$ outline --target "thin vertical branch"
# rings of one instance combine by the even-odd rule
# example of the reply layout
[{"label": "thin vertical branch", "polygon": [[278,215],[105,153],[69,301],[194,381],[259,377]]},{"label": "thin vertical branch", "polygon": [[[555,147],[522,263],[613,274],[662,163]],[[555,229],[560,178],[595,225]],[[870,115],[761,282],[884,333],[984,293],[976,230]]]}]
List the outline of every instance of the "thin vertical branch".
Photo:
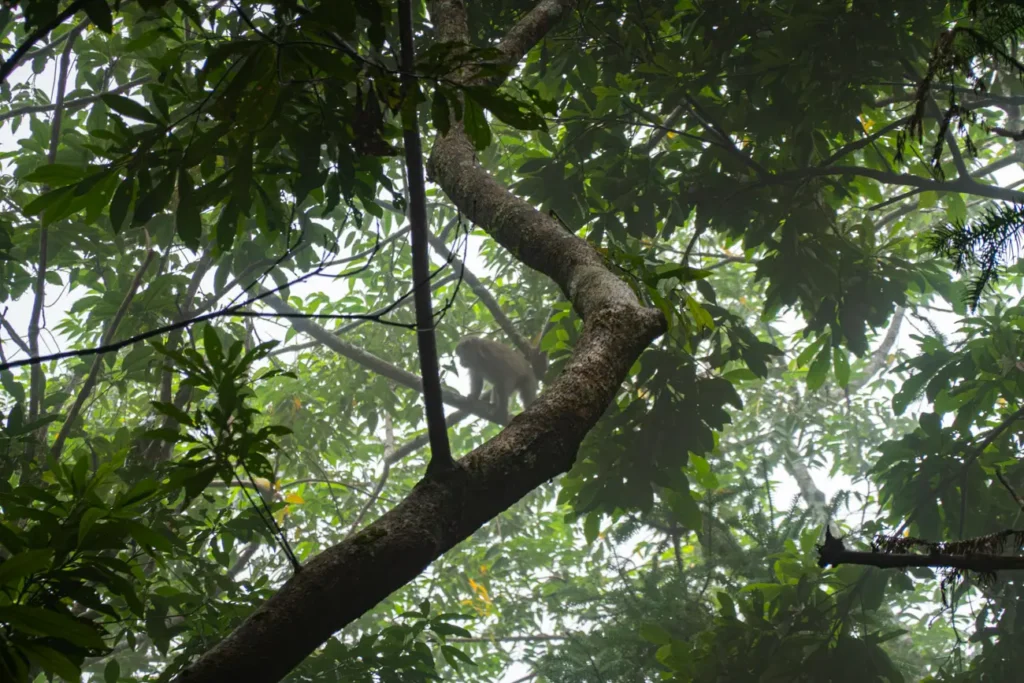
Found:
[{"label": "thin vertical branch", "polygon": [[[68,436],[73,425],[77,420],[85,401],[94,387],[103,361],[104,354],[96,354],[93,359],[89,372],[81,388],[60,429],[51,449],[51,456],[55,459],[60,457],[64,443]],[[153,259],[155,252],[149,242],[149,236],[147,232],[147,253],[137,271],[135,276],[118,309],[110,322],[101,342],[101,346],[107,346],[112,342],[117,330],[141,284],[142,279]]]},{"label": "thin vertical branch", "polygon": [[[194,316],[199,310],[195,305],[195,299],[203,278],[213,263],[212,253],[208,250],[203,253],[196,266],[182,302],[176,322],[181,322]],[[153,438],[141,451],[141,459],[148,465],[152,466],[169,458],[173,448],[173,443]],[[167,403],[172,402],[173,368],[167,367],[161,376],[160,401]],[[188,385],[181,385],[173,397],[173,404],[181,410],[192,396],[192,387]],[[177,349],[181,343],[185,330],[181,328],[172,332],[168,337],[166,347],[173,350]],[[160,428],[167,429],[178,429],[178,421],[166,415]]]},{"label": "thin vertical branch", "polygon": [[399,20],[401,51],[402,121],[409,196],[409,217],[411,229],[412,263],[418,344],[428,433],[431,446],[431,456],[427,469],[427,476],[433,476],[453,466],[442,400],[429,275],[429,252],[423,155],[416,111],[418,85],[416,81],[413,30],[413,12],[411,0],[399,0]]},{"label": "thin vertical branch", "polygon": [[[84,20],[71,30],[61,54],[58,72],[55,107],[51,127],[51,135],[47,157],[49,165],[55,163],[60,138],[72,49],[78,36],[84,29],[88,22]],[[39,259],[34,287],[34,300],[28,327],[28,344],[31,358],[38,358],[40,354],[39,349],[40,325],[45,299],[45,291],[48,260],[48,229],[44,221],[41,226],[39,241]],[[46,379],[41,364],[37,362],[31,366],[30,379],[29,423],[33,423],[39,418],[45,391]],[[28,444],[29,461],[33,458],[35,453],[35,440],[30,440]],[[41,429],[38,433],[42,437],[38,440],[45,444],[45,429]]]}]

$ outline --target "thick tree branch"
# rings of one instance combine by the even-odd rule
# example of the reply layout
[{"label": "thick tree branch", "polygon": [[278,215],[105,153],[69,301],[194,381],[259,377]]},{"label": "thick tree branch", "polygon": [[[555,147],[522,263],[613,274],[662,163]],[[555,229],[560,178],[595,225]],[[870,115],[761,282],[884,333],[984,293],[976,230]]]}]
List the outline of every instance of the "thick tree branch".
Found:
[{"label": "thick tree branch", "polygon": [[843,564],[867,565],[882,568],[928,567],[963,569],[983,573],[989,573],[1002,570],[1024,570],[1024,556],[1011,556],[986,554],[952,555],[935,554],[927,555],[903,553],[897,554],[841,550],[820,554],[820,561],[832,566]]},{"label": "thick tree branch", "polygon": [[[314,557],[272,597],[231,634],[174,679],[179,683],[211,683],[232,680],[260,683],[278,681],[335,632],[421,573],[430,563],[522,497],[571,467],[582,439],[597,422],[641,351],[667,327],[661,312],[642,307],[629,288],[606,269],[600,256],[584,241],[564,231],[555,221],[511,194],[484,171],[460,126],[453,125],[448,135],[437,139],[429,164],[432,176],[456,205],[524,263],[552,277],[565,292],[585,322],[574,352],[560,377],[546,387],[545,392],[496,437],[464,457],[445,476],[422,480],[401,503],[356,535]],[[435,40],[468,43],[467,22],[463,0],[439,0],[428,5],[436,27]]]},{"label": "thick tree branch", "polygon": [[567,9],[575,4],[575,0],[540,0],[533,9],[526,13],[514,27],[509,30],[505,37],[498,45],[498,50],[502,53],[505,63],[510,66],[517,64],[537,43],[545,37],[554,25],[560,21],[565,14]]}]

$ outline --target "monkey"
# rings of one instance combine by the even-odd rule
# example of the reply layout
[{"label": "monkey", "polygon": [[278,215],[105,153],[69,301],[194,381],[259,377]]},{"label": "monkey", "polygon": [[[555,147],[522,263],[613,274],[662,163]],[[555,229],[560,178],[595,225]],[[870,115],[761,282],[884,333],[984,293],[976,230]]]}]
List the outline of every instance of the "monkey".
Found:
[{"label": "monkey", "polygon": [[506,424],[508,420],[508,403],[513,391],[517,391],[524,407],[533,401],[536,395],[538,383],[530,364],[520,353],[498,342],[473,336],[468,336],[461,339],[456,348],[456,352],[462,365],[469,370],[471,383],[469,398],[478,399],[482,391],[485,379],[492,387],[493,401],[500,424]]}]

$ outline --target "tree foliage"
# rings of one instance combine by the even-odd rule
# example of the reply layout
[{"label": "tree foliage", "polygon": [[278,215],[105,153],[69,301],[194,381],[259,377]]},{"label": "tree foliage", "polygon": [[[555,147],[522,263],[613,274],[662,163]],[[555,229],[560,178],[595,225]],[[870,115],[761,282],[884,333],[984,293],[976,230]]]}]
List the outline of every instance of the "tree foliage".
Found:
[{"label": "tree foliage", "polygon": [[[1015,250],[1024,195],[1001,171],[1017,167],[1021,137],[1020,4],[911,0],[569,2],[565,0],[415,3],[415,70],[402,69],[395,2],[21,1],[0,8],[3,177],[0,183],[0,297],[5,307],[0,345],[0,676],[3,680],[204,681],[222,680],[367,681],[963,681],[1016,680],[1021,662],[1021,580],[1013,574],[818,564],[818,548],[830,523],[849,548],[867,549],[876,537],[966,542],[1019,528],[1024,477],[1018,461],[1024,405],[1024,320]],[[402,126],[417,120],[426,153],[434,323],[454,470],[430,476],[417,352]],[[504,430],[485,404],[461,396],[454,346],[470,332],[515,345],[543,375],[542,397]]]}]

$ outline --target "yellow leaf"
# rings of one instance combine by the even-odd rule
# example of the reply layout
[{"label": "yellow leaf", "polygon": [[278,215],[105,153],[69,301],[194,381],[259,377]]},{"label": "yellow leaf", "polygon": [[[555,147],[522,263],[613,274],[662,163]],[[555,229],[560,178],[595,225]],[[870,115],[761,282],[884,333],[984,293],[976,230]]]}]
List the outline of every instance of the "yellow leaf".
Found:
[{"label": "yellow leaf", "polygon": [[296,493],[289,493],[284,496],[284,501],[287,503],[300,504],[304,504],[304,500],[302,496]]}]

